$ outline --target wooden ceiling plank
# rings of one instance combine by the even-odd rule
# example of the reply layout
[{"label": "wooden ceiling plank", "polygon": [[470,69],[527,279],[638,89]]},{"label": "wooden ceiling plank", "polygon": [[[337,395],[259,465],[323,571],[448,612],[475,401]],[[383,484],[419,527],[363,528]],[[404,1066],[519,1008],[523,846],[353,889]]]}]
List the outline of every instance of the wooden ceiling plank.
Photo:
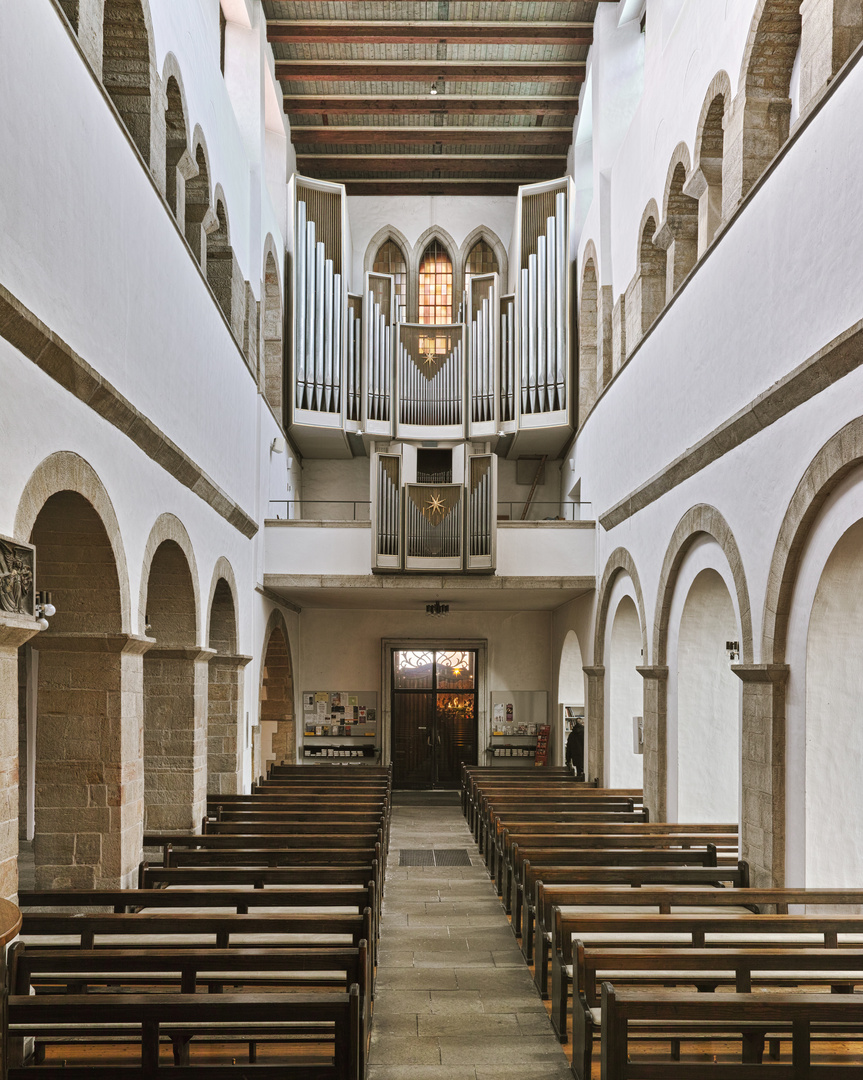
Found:
[{"label": "wooden ceiling plank", "polygon": [[526,170],[552,177],[566,173],[566,155],[547,157],[540,160],[528,155],[501,160],[500,158],[485,160],[476,157],[462,160],[434,155],[428,155],[421,159],[392,156],[385,160],[379,158],[370,160],[364,156],[351,157],[331,156],[327,161],[316,159],[312,161],[300,156],[298,160],[298,168],[302,175],[313,175],[321,179],[340,179],[344,177],[358,178],[362,177],[371,178],[380,173],[416,173],[428,175],[431,171],[445,171],[447,176],[458,177],[472,176],[485,177],[493,174],[521,176]]},{"label": "wooden ceiling plank", "polygon": [[512,44],[565,44],[589,47],[593,40],[592,27],[569,23],[483,22],[469,23],[441,22],[419,23],[385,23],[373,21],[355,22],[334,20],[323,24],[269,21],[267,36],[269,42],[276,44],[424,44],[430,43],[507,45]]},{"label": "wooden ceiling plank", "polygon": [[374,128],[363,126],[346,127],[316,126],[292,128],[291,135],[294,145],[330,144],[343,146],[384,144],[389,145],[410,143],[420,145],[446,144],[451,145],[503,145],[557,146],[568,148],[573,135],[569,128],[534,128],[514,127],[501,129],[441,127],[398,127]]},{"label": "wooden ceiling plank", "polygon": [[381,196],[386,197],[405,195],[443,195],[484,197],[505,195],[516,196],[519,185],[541,180],[528,172],[517,180],[493,181],[488,180],[447,182],[433,179],[417,181],[406,180],[352,181],[346,184],[347,195]]},{"label": "wooden ceiling plank", "polygon": [[585,79],[585,61],[547,62],[540,61],[502,62],[479,61],[471,63],[442,60],[413,62],[372,60],[368,61],[338,61],[278,60],[276,64],[276,79],[293,82],[314,81],[418,82],[430,84],[440,78],[450,82],[498,82],[511,83],[548,82],[579,83]]},{"label": "wooden ceiling plank", "polygon": [[577,113],[578,98],[572,95],[533,97],[522,96],[504,97],[427,95],[413,97],[397,96],[368,97],[361,95],[342,95],[330,97],[315,95],[285,95],[284,100],[284,112],[293,115],[314,115],[324,113],[363,115],[391,115],[430,114],[453,115],[463,114],[482,115],[508,114],[515,115],[561,115],[573,119]]}]

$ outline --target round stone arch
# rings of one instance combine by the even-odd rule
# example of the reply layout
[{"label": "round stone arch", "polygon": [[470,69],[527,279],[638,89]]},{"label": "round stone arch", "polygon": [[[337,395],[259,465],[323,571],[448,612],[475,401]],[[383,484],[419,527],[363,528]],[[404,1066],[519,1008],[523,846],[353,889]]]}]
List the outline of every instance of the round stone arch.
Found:
[{"label": "round stone arch", "polygon": [[[104,0],[102,7],[102,24],[99,39],[102,43],[101,72],[103,86],[122,120],[130,137],[161,188],[164,170],[164,122],[165,102],[156,59],[153,22],[148,0]],[[147,75],[139,69],[145,50],[147,58]]]},{"label": "round stone arch", "polygon": [[409,321],[417,322],[419,317],[419,283],[418,279],[420,263],[425,250],[433,240],[438,240],[446,250],[451,260],[453,271],[453,318],[458,314],[455,296],[456,284],[460,279],[463,270],[458,246],[451,235],[439,225],[434,225],[425,230],[418,238],[410,253],[408,286],[409,300],[408,310],[409,314]]},{"label": "round stone arch", "polygon": [[378,251],[383,244],[390,240],[398,246],[403,255],[408,273],[410,273],[412,246],[402,232],[392,225],[388,225],[379,229],[372,237],[367,246],[364,257],[364,271],[371,272]]},{"label": "round stone arch", "polygon": [[[169,51],[164,60],[161,84],[164,96],[165,163],[164,178],[156,178],[164,185],[164,195],[182,231],[185,221],[185,182],[197,175],[198,168],[194,160],[189,123],[189,109],[180,66],[175,55]],[[168,91],[172,80],[177,89],[178,103]],[[180,114],[181,124],[177,123],[177,110]]]},{"label": "round stone arch", "polygon": [[241,786],[241,751],[243,742],[244,686],[244,668],[251,658],[240,655],[238,646],[239,628],[238,592],[233,568],[225,557],[220,557],[214,567],[206,613],[207,645],[213,653],[207,665],[207,794],[214,795],[238,793]]},{"label": "round stone arch", "polygon": [[674,174],[679,165],[683,165],[687,179],[690,174],[692,166],[689,148],[685,141],[681,141],[675,148],[670,159],[665,182],[662,206],[662,217],[663,221],[667,220],[669,209],[669,202],[671,194]]},{"label": "round stone arch", "polygon": [[599,313],[600,281],[598,252],[591,238],[584,247],[580,262],[581,272],[578,284],[578,426],[584,422],[600,394],[611,378],[611,349],[603,347]]},{"label": "round stone arch", "polygon": [[657,595],[653,645],[654,664],[664,666],[667,662],[668,628],[671,605],[679,569],[687,552],[698,537],[705,534],[716,542],[726,556],[734,584],[741,626],[741,664],[753,664],[753,636],[748,588],[739,548],[729,525],[717,509],[707,504],[698,504],[690,509],[681,519],[674,531],[668,545],[662,567]]},{"label": "round stone arch", "polygon": [[792,597],[803,550],[812,527],[830,494],[848,474],[863,463],[863,417],[858,417],[839,430],[818,452],[804,473],[787,507],[775,544],[767,581],[762,628],[762,659],[765,664],[785,664],[789,619]]},{"label": "round stone arch", "polygon": [[284,387],[283,383],[284,361],[284,298],[281,273],[281,259],[272,235],[268,233],[264,244],[262,274],[262,299],[263,303],[261,320],[262,334],[259,350],[263,366],[259,379],[265,397],[278,421],[283,424],[284,410]]},{"label": "round stone arch", "polygon": [[131,596],[127,563],[120,528],[113,505],[103,483],[91,465],[78,454],[68,451],[59,451],[42,460],[28,479],[19,501],[14,524],[14,536],[26,542],[31,534],[36,519],[42,507],[51,496],[62,491],[77,492],[91,504],[104,525],[113,553],[119,581],[121,624],[122,633],[131,633]]},{"label": "round stone arch", "polygon": [[619,547],[612,552],[607,561],[598,591],[599,600],[596,615],[593,652],[594,665],[601,666],[604,662],[604,654],[607,620],[612,587],[618,575],[624,574],[630,578],[636,597],[639,620],[642,629],[643,649],[646,660],[648,652],[648,638],[643,593],[638,573],[631,555],[625,548]]},{"label": "round stone arch", "polygon": [[481,241],[485,241],[492,249],[497,260],[502,294],[508,292],[509,271],[506,248],[495,233],[488,227],[480,224],[467,235],[458,251],[458,259],[460,267],[458,280],[463,292],[464,274],[466,270],[468,257],[474,246]]},{"label": "round stone arch", "polygon": [[145,630],[146,601],[151,568],[154,556],[160,545],[166,541],[174,541],[184,554],[191,577],[195,609],[196,641],[202,641],[201,613],[202,611],[199,576],[193,546],[186,528],[176,516],[170,513],[163,513],[155,522],[150,532],[145,548],[142,566],[139,599],[139,632],[143,634]]},{"label": "round stone arch", "polygon": [[733,97],[732,84],[729,76],[725,70],[721,70],[714,75],[709,85],[703,101],[695,133],[693,171],[700,169],[704,155],[705,143],[705,136],[712,105],[717,97],[721,97],[724,101],[723,116],[728,112]]},{"label": "round stone arch", "polygon": [[224,579],[230,590],[233,600],[236,621],[235,634],[237,642],[239,642],[239,616],[238,591],[235,574],[231,565],[226,557],[222,556],[216,561],[211,579],[206,608],[206,615],[207,627],[209,625],[216,588],[220,579]]},{"label": "round stone arch", "polygon": [[253,774],[258,775],[264,771],[260,757],[263,743],[268,743],[276,759],[293,761],[296,750],[296,741],[294,715],[294,673],[290,638],[283,612],[277,607],[271,611],[263,636],[259,685],[259,726],[255,729],[259,734],[257,745],[253,747]]}]

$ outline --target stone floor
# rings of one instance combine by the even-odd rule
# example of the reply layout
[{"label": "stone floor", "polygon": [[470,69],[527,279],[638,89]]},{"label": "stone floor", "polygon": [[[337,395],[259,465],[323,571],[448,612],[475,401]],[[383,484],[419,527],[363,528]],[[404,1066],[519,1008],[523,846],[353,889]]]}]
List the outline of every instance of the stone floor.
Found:
[{"label": "stone floor", "polygon": [[[395,793],[383,912],[368,1080],[571,1080],[572,1074],[465,821],[456,792]],[[399,849],[459,848],[468,850],[471,867],[399,867]]]}]

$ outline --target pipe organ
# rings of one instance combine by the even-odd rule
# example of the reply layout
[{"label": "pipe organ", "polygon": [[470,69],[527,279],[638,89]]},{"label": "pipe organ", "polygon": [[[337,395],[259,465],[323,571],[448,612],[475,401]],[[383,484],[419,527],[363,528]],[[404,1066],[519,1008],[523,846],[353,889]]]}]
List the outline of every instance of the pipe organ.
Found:
[{"label": "pipe organ", "polygon": [[433,570],[493,570],[496,556],[497,456],[490,453],[469,456],[464,463],[463,478],[454,478],[456,482],[432,483],[411,481],[417,469],[398,452],[382,452],[373,454],[373,534],[372,564],[374,569]]},{"label": "pipe organ", "polygon": [[456,324],[433,326],[401,322],[396,309],[394,279],[389,275],[367,271],[362,284],[350,281],[353,265],[344,186],[294,175],[291,181],[291,222],[289,264],[292,293],[291,369],[285,383],[291,434],[303,457],[336,458],[368,453],[374,439],[492,440],[512,436],[506,447],[507,456],[557,452],[572,431],[576,388],[572,375],[572,265],[574,186],[570,177],[520,188],[509,271],[509,293],[497,273],[470,276]]}]

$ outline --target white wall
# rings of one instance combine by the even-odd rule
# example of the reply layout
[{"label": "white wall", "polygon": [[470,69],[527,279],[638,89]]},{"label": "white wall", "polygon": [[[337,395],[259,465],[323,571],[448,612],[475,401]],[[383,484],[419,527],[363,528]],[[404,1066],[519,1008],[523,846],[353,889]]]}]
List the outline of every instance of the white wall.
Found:
[{"label": "white wall", "polygon": [[606,784],[611,787],[640,788],[643,782],[643,756],[634,752],[633,731],[633,717],[643,715],[643,681],[636,668],[642,664],[642,634],[636,605],[631,595],[623,590],[629,586],[622,578],[618,588],[619,598],[613,597],[609,612],[610,633],[606,656],[607,693],[606,698]]}]

